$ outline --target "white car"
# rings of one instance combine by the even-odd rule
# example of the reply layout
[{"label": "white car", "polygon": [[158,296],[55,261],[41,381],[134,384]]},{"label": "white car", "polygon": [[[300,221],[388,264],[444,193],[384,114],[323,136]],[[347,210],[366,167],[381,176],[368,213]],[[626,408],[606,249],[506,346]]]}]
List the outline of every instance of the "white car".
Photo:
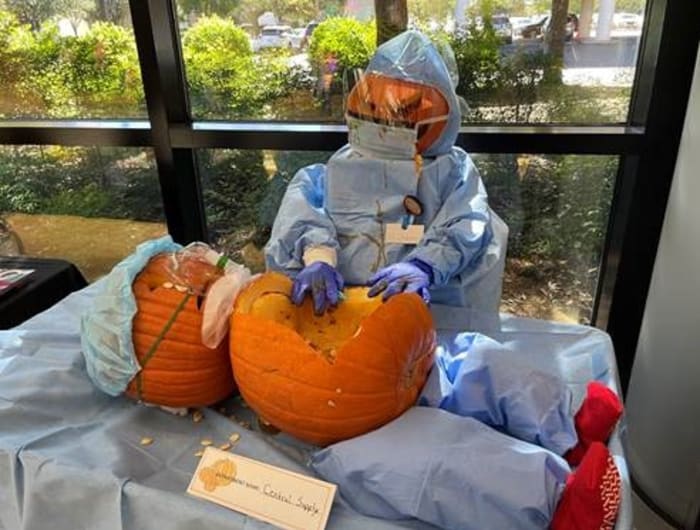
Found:
[{"label": "white car", "polygon": [[306,31],[305,26],[300,28],[295,28],[291,30],[284,35],[289,41],[292,48],[296,49],[300,49],[304,43],[304,39]]},{"label": "white car", "polygon": [[253,42],[253,50],[258,51],[265,48],[278,48],[283,47],[287,48],[292,46],[291,40],[287,34],[293,30],[290,26],[282,25],[276,25],[274,26],[267,26],[263,27],[259,36]]},{"label": "white car", "polygon": [[613,22],[616,27],[622,29],[637,29],[641,28],[642,24],[642,16],[637,14],[631,13],[615,13],[613,16]]}]

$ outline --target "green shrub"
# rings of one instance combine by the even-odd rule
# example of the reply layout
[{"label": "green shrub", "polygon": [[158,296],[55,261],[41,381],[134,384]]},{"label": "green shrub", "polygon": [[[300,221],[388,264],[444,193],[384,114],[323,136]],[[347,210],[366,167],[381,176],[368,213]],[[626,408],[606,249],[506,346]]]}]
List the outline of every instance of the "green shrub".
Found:
[{"label": "green shrub", "polygon": [[145,113],[142,108],[144,97],[137,53],[132,32],[120,26],[110,23],[96,22],[85,35],[80,37],[69,37],[62,40],[63,46],[61,57],[63,74],[71,93],[75,97],[77,107],[83,110],[83,114],[93,117],[98,116],[131,116]]},{"label": "green shrub", "polygon": [[212,118],[223,119],[275,117],[274,100],[286,96],[292,91],[308,87],[307,76],[301,67],[289,67],[289,50],[268,50],[254,56],[246,33],[231,21],[213,16],[202,18],[183,35],[183,52],[194,114],[199,118]]},{"label": "green shrub", "polygon": [[337,17],[328,19],[320,23],[314,32],[309,51],[310,60],[315,71],[322,72],[325,61],[332,54],[338,62],[338,69],[335,76],[340,76],[345,69],[365,68],[376,48],[376,28],[374,21],[363,23],[354,19]]},{"label": "green shrub", "polygon": [[232,22],[216,16],[202,18],[183,34],[183,52],[190,91],[190,96],[195,114],[199,117],[236,117],[248,114],[259,108],[262,103],[257,95],[256,84],[256,71],[247,34]]}]

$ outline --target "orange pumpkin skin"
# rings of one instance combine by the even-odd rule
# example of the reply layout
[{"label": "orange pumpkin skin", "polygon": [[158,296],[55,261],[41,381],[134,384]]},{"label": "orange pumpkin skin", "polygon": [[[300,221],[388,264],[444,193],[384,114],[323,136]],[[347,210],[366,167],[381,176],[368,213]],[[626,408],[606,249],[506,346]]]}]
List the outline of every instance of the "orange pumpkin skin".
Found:
[{"label": "orange pumpkin skin", "polygon": [[[355,85],[348,96],[347,103],[347,111],[351,116],[381,123],[397,124],[412,128],[420,121],[446,116],[449,112],[449,105],[445,97],[437,88],[412,81],[392,78],[382,74],[372,72],[363,76]],[[437,141],[447,124],[446,120],[427,124],[420,128],[416,151],[421,154]]]},{"label": "orange pumpkin skin", "polygon": [[397,417],[414,404],[432,366],[435,343],[435,333],[430,313],[420,297],[414,294],[399,294],[384,303],[379,299],[367,299],[365,287],[345,289],[347,299],[335,310],[321,317],[314,317],[312,303],[308,298],[299,309],[289,301],[292,281],[279,273],[266,273],[250,284],[238,297],[231,319],[230,349],[233,369],[238,389],[250,407],[265,421],[301,440],[322,446],[363,434],[379,427]]},{"label": "orange pumpkin skin", "polygon": [[[205,293],[210,283],[220,276],[221,272],[214,265],[195,259],[185,259],[178,271],[186,280],[180,284],[189,289],[186,293],[163,285],[168,282],[175,283],[167,271],[172,254],[161,254],[152,258],[132,284],[138,310],[132,322],[132,329],[134,350],[142,369],[129,384],[126,393],[132,398],[159,405],[174,407],[194,407],[211,405],[229,396],[235,388],[231,370],[227,339],[214,349],[208,348],[201,343],[202,315],[197,293]],[[167,323],[176,315],[169,329]],[[167,327],[166,331],[159,343],[159,337]],[[157,342],[157,348],[150,352]]]}]

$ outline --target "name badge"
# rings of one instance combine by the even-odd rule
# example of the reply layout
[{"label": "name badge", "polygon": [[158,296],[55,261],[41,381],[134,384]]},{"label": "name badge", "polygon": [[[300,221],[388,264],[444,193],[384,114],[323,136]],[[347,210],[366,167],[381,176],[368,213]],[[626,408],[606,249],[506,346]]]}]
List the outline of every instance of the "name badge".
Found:
[{"label": "name badge", "polygon": [[424,234],[424,226],[419,224],[413,224],[409,225],[404,229],[400,223],[391,223],[386,225],[385,236],[385,243],[406,244],[415,245],[421,240]]},{"label": "name badge", "polygon": [[323,530],[326,526],[336,489],[336,485],[214,448],[208,446],[203,455],[187,490],[189,494],[199,497],[285,529],[294,530]]}]

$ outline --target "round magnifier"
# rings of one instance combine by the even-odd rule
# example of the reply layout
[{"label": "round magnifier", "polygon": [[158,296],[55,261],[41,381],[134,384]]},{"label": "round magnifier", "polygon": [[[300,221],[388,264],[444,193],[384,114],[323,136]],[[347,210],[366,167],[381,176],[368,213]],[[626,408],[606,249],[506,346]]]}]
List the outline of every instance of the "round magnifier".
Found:
[{"label": "round magnifier", "polygon": [[403,205],[407,213],[413,216],[420,216],[423,212],[423,206],[419,199],[412,195],[406,195],[403,200]]}]

